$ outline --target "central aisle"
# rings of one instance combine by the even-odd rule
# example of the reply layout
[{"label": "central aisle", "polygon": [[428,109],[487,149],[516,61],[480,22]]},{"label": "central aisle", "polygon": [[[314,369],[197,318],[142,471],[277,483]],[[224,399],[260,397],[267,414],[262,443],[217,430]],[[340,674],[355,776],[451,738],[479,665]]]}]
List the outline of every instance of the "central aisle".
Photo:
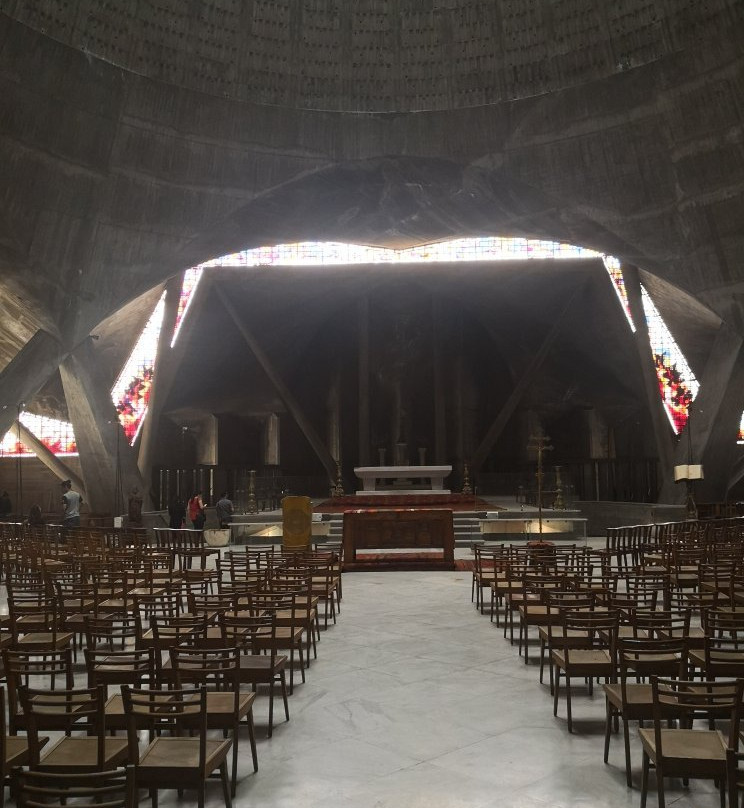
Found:
[{"label": "central aisle", "polygon": [[[290,724],[277,723],[272,741],[264,739],[266,698],[261,696],[256,704],[260,772],[251,774],[247,757],[243,756],[236,806],[275,808],[431,808],[494,806],[501,808],[638,806],[640,793],[625,787],[620,735],[613,740],[609,767],[602,763],[604,699],[598,687],[592,700],[578,690],[574,703],[575,733],[570,736],[565,728],[563,700],[555,720],[547,687],[539,685],[537,666],[526,666],[496,627],[470,604],[470,572],[368,572],[345,574],[342,612],[337,625],[322,633],[316,660],[290,700]],[[687,794],[670,782],[667,795],[677,808],[714,808],[719,802],[710,785],[696,780]],[[633,762],[639,777],[641,752],[633,739]]]}]

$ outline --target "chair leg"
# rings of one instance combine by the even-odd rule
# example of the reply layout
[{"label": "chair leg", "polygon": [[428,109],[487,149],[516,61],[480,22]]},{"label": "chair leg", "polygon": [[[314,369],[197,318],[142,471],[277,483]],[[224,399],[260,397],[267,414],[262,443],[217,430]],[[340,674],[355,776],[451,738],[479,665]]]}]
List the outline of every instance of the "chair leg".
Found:
[{"label": "chair leg", "polygon": [[205,802],[205,795],[206,785],[204,781],[202,781],[199,786],[198,791],[198,808],[204,808]]},{"label": "chair leg", "polygon": [[649,758],[647,753],[644,749],[643,755],[642,766],[641,795],[641,801],[640,808],[646,808],[648,786]]},{"label": "chair leg", "polygon": [[[554,677],[551,676],[551,681],[552,691],[554,699],[553,710],[554,717],[557,717],[558,703],[559,688],[560,678],[560,668],[556,666],[555,673]],[[551,668],[552,671],[552,665]]]},{"label": "chair leg", "polygon": [[663,772],[661,768],[660,761],[658,761],[656,765],[657,791],[658,799],[657,798],[658,808],[665,808],[665,802],[664,781]]},{"label": "chair leg", "polygon": [[285,673],[282,669],[281,674],[281,686],[284,705],[285,711],[285,716],[287,721],[289,721],[289,711],[287,693],[286,678]]},{"label": "chair leg", "polygon": [[609,699],[606,699],[606,720],[605,727],[604,750],[604,755],[603,759],[605,764],[608,764],[609,751],[610,745],[611,727],[613,714],[613,710],[611,705]]},{"label": "chair leg", "polygon": [[628,787],[632,787],[631,760],[629,730],[628,722],[624,715],[623,717],[623,727],[624,739],[625,755],[626,777],[626,782]]},{"label": "chair leg", "polygon": [[228,771],[227,762],[225,759],[220,766],[220,778],[221,778],[223,794],[226,808],[232,808],[231,793],[230,785],[228,777]]},{"label": "chair leg", "polygon": [[251,748],[254,772],[258,772],[258,762],[256,742],[254,721],[252,711],[248,715],[248,725],[249,737]]},{"label": "chair leg", "polygon": [[274,698],[274,694],[275,682],[272,677],[269,688],[269,719],[268,734],[268,738],[272,738],[273,728],[273,720]]},{"label": "chair leg", "polygon": [[565,674],[565,683],[567,706],[567,726],[569,733],[572,733],[572,721],[571,698],[571,684],[569,675],[566,670]]}]

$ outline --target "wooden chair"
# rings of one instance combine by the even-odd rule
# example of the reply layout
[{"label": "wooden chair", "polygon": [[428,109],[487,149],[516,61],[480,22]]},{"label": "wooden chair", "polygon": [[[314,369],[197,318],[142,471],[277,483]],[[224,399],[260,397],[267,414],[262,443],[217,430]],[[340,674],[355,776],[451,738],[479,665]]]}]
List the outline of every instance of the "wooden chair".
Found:
[{"label": "wooden chair", "polygon": [[15,592],[7,597],[10,619],[11,647],[32,651],[55,651],[71,646],[74,634],[61,628],[61,615],[58,609],[56,599],[42,591],[25,594]]},{"label": "wooden chair", "polygon": [[27,721],[20,702],[19,688],[33,681],[37,685],[42,682],[48,685],[46,691],[54,691],[60,685],[62,690],[72,690],[74,686],[74,679],[71,648],[57,651],[40,653],[32,651],[4,649],[2,653],[4,666],[8,687],[8,708],[10,733],[14,735],[27,729]]},{"label": "wooden chair", "polygon": [[653,720],[653,702],[650,684],[640,682],[641,678],[649,675],[674,676],[680,679],[685,679],[687,660],[687,647],[685,638],[668,640],[619,638],[617,642],[618,674],[619,682],[607,683],[603,685],[606,701],[606,713],[604,762],[608,763],[612,725],[621,719],[623,726],[626,780],[628,786],[632,787],[629,727],[629,721]]},{"label": "wooden chair", "polygon": [[[81,772],[110,770],[125,764],[129,754],[126,739],[105,736],[105,692],[103,687],[52,691],[20,686],[19,694],[26,721],[30,756],[29,765],[32,769],[60,772]],[[49,748],[42,758],[38,730],[63,731],[67,733]],[[70,735],[74,732],[86,732],[83,736]]]},{"label": "wooden chair", "polygon": [[[30,756],[27,738],[7,734],[5,705],[6,700],[4,688],[0,687],[0,762],[1,770],[0,791],[0,808],[4,807],[4,790],[14,769],[29,764]],[[48,743],[48,738],[39,737],[37,741],[41,747]]]},{"label": "wooden chair", "polygon": [[134,769],[128,766],[125,770],[66,774],[36,771],[29,771],[19,774],[17,781],[18,799],[19,808],[63,808],[71,804],[85,808],[137,808],[137,797],[134,785]]},{"label": "wooden chair", "polygon": [[295,651],[299,659],[302,682],[305,682],[304,634],[307,623],[297,606],[297,593],[292,591],[275,592],[274,591],[253,593],[249,598],[249,609],[253,615],[275,614],[275,632],[273,636],[264,638],[260,632],[254,638],[254,643],[259,651],[269,651],[275,648],[289,651],[289,694],[293,693]]},{"label": "wooden chair", "polygon": [[257,694],[250,692],[240,692],[240,652],[239,648],[219,649],[206,649],[177,647],[169,649],[175,687],[181,689],[185,686],[203,685],[207,687],[207,728],[221,730],[230,736],[233,746],[231,793],[234,798],[236,793],[239,734],[241,722],[247,724],[250,740],[254,771],[258,771],[258,762],[252,708]]},{"label": "wooden chair", "polygon": [[255,616],[239,612],[220,614],[220,622],[224,647],[236,647],[241,650],[240,663],[240,683],[251,685],[254,691],[259,684],[269,685],[269,714],[268,737],[273,735],[273,719],[274,693],[277,682],[280,686],[284,705],[286,721],[289,721],[289,713],[286,677],[287,655],[277,653],[279,649],[276,637],[276,617],[274,613]]},{"label": "wooden chair", "polygon": [[571,700],[571,679],[577,677],[587,679],[591,696],[593,679],[599,677],[614,680],[616,670],[615,665],[615,648],[618,625],[618,612],[592,613],[571,610],[564,612],[562,625],[565,636],[570,638],[572,631],[579,635],[576,640],[566,639],[560,647],[552,648],[551,659],[555,672],[554,697],[553,714],[557,717],[561,671],[565,678],[565,687],[567,706],[567,724],[569,733],[573,731]]},{"label": "wooden chair", "polygon": [[[135,787],[150,790],[153,808],[157,808],[157,793],[159,789],[197,790],[199,808],[204,808],[206,781],[213,772],[219,771],[226,808],[231,808],[231,791],[226,763],[232,741],[207,738],[207,690],[204,686],[197,689],[141,690],[122,685],[122,693],[126,717],[130,757],[135,768]],[[139,730],[148,730],[152,737],[157,732],[144,751],[139,750]],[[185,727],[197,735],[183,735]]]},{"label": "wooden chair", "polygon": [[[639,730],[643,751],[641,808],[646,808],[649,769],[656,768],[658,807],[665,808],[664,779],[670,777],[689,779],[713,779],[718,781],[722,808],[725,804],[727,777],[727,749],[738,751],[740,716],[744,686],[744,680],[717,682],[693,682],[653,677],[651,679],[653,705],[653,728]],[[693,719],[705,716],[709,721],[719,717],[729,720],[728,736],[715,729],[692,729]],[[671,713],[678,718],[679,726],[671,729],[666,726]]]},{"label": "wooden chair", "polygon": [[[146,685],[153,688],[158,680],[158,666],[156,662],[154,647],[136,649],[132,648],[124,650],[96,650],[92,648],[84,648],[89,688],[103,687],[106,693],[106,699],[104,708],[106,729],[111,731],[126,730],[127,726],[121,694],[119,688],[123,683],[141,689]],[[115,687],[117,692],[109,694],[109,687]]]}]

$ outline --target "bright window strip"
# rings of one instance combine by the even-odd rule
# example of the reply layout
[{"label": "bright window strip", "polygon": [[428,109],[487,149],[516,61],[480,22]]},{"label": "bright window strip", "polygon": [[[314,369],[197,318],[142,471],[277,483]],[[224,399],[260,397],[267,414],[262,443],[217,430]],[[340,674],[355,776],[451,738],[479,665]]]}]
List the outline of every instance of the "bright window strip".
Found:
[{"label": "bright window strip", "polygon": [[596,258],[602,255],[595,251],[565,243],[521,238],[505,238],[486,237],[454,240],[400,250],[332,242],[305,242],[261,247],[216,258],[199,265],[200,269],[218,266],[230,267],[317,265],[448,262],[516,260],[527,259]]},{"label": "bright window strip", "polygon": [[194,294],[203,274],[203,269],[199,267],[193,267],[185,271],[179,301],[178,309],[171,344],[172,348],[175,344],[179,333],[184,320],[194,297]]},{"label": "bright window strip", "polygon": [[[24,426],[28,429],[54,454],[58,456],[76,456],[78,452],[72,425],[68,422],[26,412],[21,412],[20,419]],[[36,457],[35,453],[18,438],[18,428],[11,428],[0,443],[0,457]]]},{"label": "bright window strip", "polygon": [[645,316],[647,321],[653,358],[660,390],[666,411],[675,434],[681,433],[689,417],[689,408],[699,389],[699,385],[697,380],[645,288],[641,286],[642,297]]},{"label": "bright window strip", "polygon": [[635,332],[635,327],[630,310],[629,302],[620,261],[614,257],[606,254],[603,258],[605,267],[612,281],[614,288],[632,331]]},{"label": "bright window strip", "polygon": [[739,430],[737,438],[737,444],[744,444],[744,413],[743,411],[740,423]]},{"label": "bright window strip", "polygon": [[163,293],[114,385],[111,392],[112,398],[128,441],[132,446],[136,440],[146,415],[152,387],[155,359],[164,313],[165,293]]}]

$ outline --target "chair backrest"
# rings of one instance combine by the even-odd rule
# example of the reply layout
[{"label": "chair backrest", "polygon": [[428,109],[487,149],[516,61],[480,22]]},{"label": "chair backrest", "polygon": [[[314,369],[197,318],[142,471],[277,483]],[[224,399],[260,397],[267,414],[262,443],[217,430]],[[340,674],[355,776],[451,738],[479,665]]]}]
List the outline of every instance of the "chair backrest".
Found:
[{"label": "chair backrest", "polygon": [[691,727],[694,719],[705,718],[709,720],[724,719],[729,721],[728,747],[738,749],[739,730],[742,696],[744,692],[744,679],[721,681],[704,680],[690,681],[652,676],[651,681],[656,749],[659,756],[663,756],[662,726],[671,716],[679,719],[681,727]]},{"label": "chair backrest", "polygon": [[85,808],[133,808],[137,804],[134,771],[131,766],[123,770],[65,774],[52,772],[34,771],[21,772],[18,776],[18,803],[21,808],[62,808],[71,804]]},{"label": "chair backrest", "polygon": [[179,736],[183,730],[184,722],[188,722],[188,728],[196,731],[199,739],[199,758],[197,763],[199,771],[204,771],[206,759],[207,717],[207,690],[204,686],[189,689],[173,688],[165,690],[153,689],[135,689],[127,685],[122,685],[122,696],[127,725],[127,733],[130,759],[135,765],[139,763],[139,730],[148,730],[150,734],[166,732]]},{"label": "chair backrest", "polygon": [[159,650],[165,650],[186,640],[191,643],[206,639],[209,622],[207,616],[202,614],[185,616],[153,615],[150,619],[150,626],[152,633],[152,637],[155,648]]},{"label": "chair backrest", "polygon": [[134,645],[139,635],[139,621],[132,615],[111,615],[101,616],[85,615],[83,620],[84,624],[84,632],[87,647],[93,649],[123,650],[127,646]]},{"label": "chair backrest", "polygon": [[187,686],[202,685],[212,690],[229,691],[234,693],[236,710],[240,696],[240,649],[236,647],[217,649],[205,649],[181,647],[170,648],[170,655],[174,681],[177,688],[181,689]]},{"label": "chair backrest", "polygon": [[89,648],[84,649],[88,682],[88,687],[128,684],[140,688],[147,682],[152,687],[157,675],[155,652],[153,648],[118,650],[97,650]]},{"label": "chair backrest", "polygon": [[259,615],[248,614],[244,612],[230,612],[219,615],[219,620],[224,646],[241,649],[256,654],[267,648],[272,658],[277,655],[276,622],[276,614],[272,612]]},{"label": "chair backrest", "polygon": [[19,688],[33,681],[37,684],[41,681],[48,682],[49,689],[53,690],[57,687],[70,691],[74,686],[74,679],[71,648],[61,650],[40,652],[3,649],[2,654],[4,667],[8,688],[8,700],[10,732],[15,735],[19,728],[26,727],[19,695]]},{"label": "chair backrest", "polygon": [[683,679],[687,669],[687,640],[683,638],[667,639],[641,639],[621,637],[617,641],[617,650],[618,670],[625,700],[627,700],[625,687],[628,678],[646,677],[652,675]]},{"label": "chair backrest", "polygon": [[18,689],[20,699],[27,726],[30,767],[38,766],[40,757],[39,731],[49,730],[69,732],[76,731],[86,731],[97,738],[97,768],[103,769],[105,758],[105,691],[103,687],[56,690],[38,689],[21,685]]}]

